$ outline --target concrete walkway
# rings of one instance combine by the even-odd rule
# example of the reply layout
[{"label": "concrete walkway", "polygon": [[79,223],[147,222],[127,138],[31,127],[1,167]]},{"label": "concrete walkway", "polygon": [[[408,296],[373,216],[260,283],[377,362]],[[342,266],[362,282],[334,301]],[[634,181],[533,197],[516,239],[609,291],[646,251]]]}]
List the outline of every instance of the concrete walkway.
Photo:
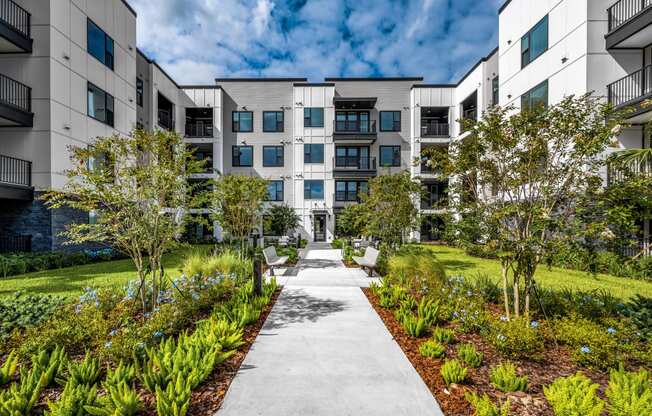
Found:
[{"label": "concrete walkway", "polygon": [[361,270],[344,268],[339,250],[310,247],[296,268],[297,273],[277,278],[285,287],[228,391],[218,416],[379,415],[408,416],[443,415],[432,395],[383,324],[360,289],[371,281]]}]

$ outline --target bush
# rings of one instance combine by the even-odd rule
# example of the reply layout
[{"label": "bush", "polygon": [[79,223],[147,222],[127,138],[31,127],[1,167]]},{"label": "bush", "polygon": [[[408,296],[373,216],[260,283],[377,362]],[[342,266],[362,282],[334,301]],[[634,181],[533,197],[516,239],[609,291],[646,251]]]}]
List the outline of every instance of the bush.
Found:
[{"label": "bush", "polygon": [[190,403],[192,386],[183,377],[180,373],[164,390],[158,384],[156,387],[156,408],[158,416],[184,416],[187,414]]},{"label": "bush", "polygon": [[68,376],[67,383],[75,386],[80,385],[93,386],[99,379],[101,368],[99,359],[92,357],[88,351],[81,362],[71,362],[68,366]]},{"label": "bush", "polygon": [[524,359],[541,360],[543,352],[545,348],[543,335],[540,329],[532,325],[523,318],[517,318],[510,320],[495,320],[491,323],[490,330],[488,334],[489,340],[504,356],[515,358]]},{"label": "bush", "polygon": [[420,317],[416,317],[411,314],[407,314],[409,315],[404,316],[402,321],[402,325],[407,335],[415,338],[419,338],[424,336],[428,328],[425,320]]},{"label": "bush", "polygon": [[575,317],[570,317],[556,321],[553,326],[556,337],[558,341],[569,346],[571,350],[573,361],[583,366],[603,370],[616,367],[623,357],[624,339],[621,343],[617,328],[606,328],[587,319]]},{"label": "bush", "polygon": [[49,319],[64,302],[63,298],[45,295],[28,295],[23,292],[16,292],[12,297],[4,299],[0,299],[0,344],[4,343],[15,330],[21,331],[39,324]]},{"label": "bush", "polygon": [[438,303],[423,297],[418,305],[415,302],[409,306],[413,309],[416,307],[419,318],[423,319],[428,326],[436,324],[438,319],[439,310],[440,308]]},{"label": "bush", "polygon": [[440,343],[451,344],[455,341],[454,330],[446,328],[436,327],[433,333],[433,338]]},{"label": "bush", "polygon": [[440,369],[440,373],[444,381],[447,386],[451,384],[459,384],[463,383],[466,378],[468,370],[462,366],[458,360],[446,360]]},{"label": "bush", "polygon": [[544,394],[551,406],[555,415],[560,416],[601,416],[605,403],[597,396],[597,392],[599,385],[594,383],[581,373],[577,373],[576,375],[557,379],[549,386],[544,386]]},{"label": "bush", "polygon": [[106,396],[101,397],[95,405],[85,405],[84,410],[91,415],[104,416],[135,416],[141,414],[142,408],[138,394],[132,386],[125,382],[117,384],[109,384],[105,386],[106,392]]},{"label": "bush", "polygon": [[6,277],[41,271],[81,265],[97,262],[107,261],[124,258],[123,255],[111,249],[102,249],[98,250],[89,250],[82,252],[58,252],[36,253],[6,254],[0,256],[0,277]]},{"label": "bush", "polygon": [[490,376],[491,383],[498,389],[503,392],[507,393],[519,391],[523,392],[527,391],[528,380],[528,376],[518,377],[514,364],[508,362],[506,363],[502,363],[491,369]]},{"label": "bush", "polygon": [[433,358],[443,358],[446,354],[446,347],[440,343],[436,341],[432,340],[428,340],[419,346],[419,350],[420,354],[424,357]]},{"label": "bush", "polygon": [[11,384],[8,389],[0,390],[0,410],[1,414],[10,416],[17,415],[29,415],[34,407],[39,398],[41,392],[43,388],[41,381],[41,375],[37,370],[33,369],[29,371],[25,368],[21,368],[20,373],[20,379],[19,383]]},{"label": "bush", "polygon": [[61,347],[56,347],[50,352],[43,350],[31,357],[32,367],[41,374],[41,384],[45,387],[52,387],[57,379],[59,379],[63,376],[63,372],[68,364],[68,359],[63,348]]},{"label": "bush", "polygon": [[465,392],[465,399],[475,408],[474,416],[508,416],[511,407],[509,399],[498,407],[492,402],[490,397],[485,393],[481,398],[476,393],[470,392]]},{"label": "bush", "polygon": [[643,339],[650,341],[652,341],[652,298],[644,297],[639,294],[628,303],[627,306],[632,323],[638,330],[641,334]]},{"label": "bush", "polygon": [[463,344],[458,347],[457,353],[459,358],[465,363],[473,368],[477,368],[481,365],[483,358],[483,354],[480,352],[478,352],[473,344]]},{"label": "bush", "polygon": [[607,408],[609,415],[614,416],[627,416],[652,415],[652,389],[650,381],[650,374],[644,370],[637,372],[626,372],[621,364],[620,369],[611,371],[609,385],[605,393],[608,399]]},{"label": "bush", "polygon": [[96,405],[97,395],[97,389],[94,385],[76,384],[69,381],[66,385],[58,401],[54,402],[48,402],[49,411],[44,412],[46,416],[60,416],[83,415],[86,406],[92,407]]}]

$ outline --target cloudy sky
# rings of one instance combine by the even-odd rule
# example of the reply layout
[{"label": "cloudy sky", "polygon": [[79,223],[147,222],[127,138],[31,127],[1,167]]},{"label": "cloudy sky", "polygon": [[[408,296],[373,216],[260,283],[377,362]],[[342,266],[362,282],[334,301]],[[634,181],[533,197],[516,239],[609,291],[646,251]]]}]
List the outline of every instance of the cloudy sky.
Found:
[{"label": "cloudy sky", "polygon": [[455,82],[480,58],[490,52],[497,44],[497,10],[505,0],[129,0],[138,13],[138,45],[178,82],[184,84],[210,84],[215,77],[273,76],[302,76],[320,82],[325,77],[394,76],[424,76],[427,82]]}]

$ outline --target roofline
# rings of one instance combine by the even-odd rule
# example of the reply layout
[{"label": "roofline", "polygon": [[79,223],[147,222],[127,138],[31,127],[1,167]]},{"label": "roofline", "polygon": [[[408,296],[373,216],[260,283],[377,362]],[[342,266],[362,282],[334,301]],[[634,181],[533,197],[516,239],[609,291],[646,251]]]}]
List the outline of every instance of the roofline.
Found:
[{"label": "roofline", "polygon": [[182,86],[178,86],[182,89],[221,89],[221,86],[217,85],[180,85]]},{"label": "roofline", "polygon": [[264,78],[253,78],[215,78],[215,82],[305,82],[309,80],[307,78],[291,77]]},{"label": "roofline", "polygon": [[122,2],[129,10],[135,17],[137,17],[137,13],[136,12],[129,3],[125,0],[121,0]]},{"label": "roofline", "polygon": [[137,53],[139,53],[148,63],[153,65],[157,67],[163,74],[165,76],[179,89],[183,89],[177,83],[155,60],[151,59],[139,48],[137,48]]},{"label": "roofline", "polygon": [[458,86],[463,82],[483,63],[487,61],[494,55],[498,52],[499,48],[497,46],[495,49],[491,51],[488,55],[480,59],[460,80],[456,85],[457,86]]},{"label": "roofline", "polygon": [[307,83],[294,83],[294,86],[297,87],[333,87],[336,85],[333,83],[309,83],[305,82]]},{"label": "roofline", "polygon": [[512,0],[506,0],[504,4],[499,8],[498,13],[498,14],[502,13],[503,10],[510,4]]},{"label": "roofline", "polygon": [[418,88],[456,88],[458,84],[414,84],[411,88],[413,89]]},{"label": "roofline", "polygon": [[424,77],[352,77],[348,78],[344,77],[343,78],[333,77],[329,77],[324,79],[329,82],[336,82],[341,81],[339,82],[352,81],[423,81]]}]

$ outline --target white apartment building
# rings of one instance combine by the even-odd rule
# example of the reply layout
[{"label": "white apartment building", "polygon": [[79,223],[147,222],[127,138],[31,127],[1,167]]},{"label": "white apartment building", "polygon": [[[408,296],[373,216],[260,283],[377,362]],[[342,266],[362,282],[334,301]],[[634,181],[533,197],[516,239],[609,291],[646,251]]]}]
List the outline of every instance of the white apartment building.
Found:
[{"label": "white apartment building", "polygon": [[[136,48],[136,15],[124,0],[0,0],[0,239],[0,247],[31,243],[31,250],[61,249],[57,234],[68,221],[87,221],[82,214],[63,210],[47,211],[36,197],[49,187],[61,188],[68,163],[67,144],[92,144],[94,137],[115,133],[126,134],[134,127],[172,129],[183,135],[187,144],[195,148],[198,156],[209,160],[207,171],[188,179],[201,182],[228,173],[254,175],[270,180],[270,205],[283,203],[295,209],[302,219],[301,234],[311,241],[330,241],[335,237],[338,212],[349,204],[355,204],[373,176],[407,170],[428,189],[420,207],[424,225],[414,238],[438,240],[446,205],[448,183],[419,163],[423,149],[434,146],[445,147],[464,135],[457,120],[464,118],[478,119],[491,104],[512,105],[554,104],[567,95],[593,91],[618,106],[636,106],[631,128],[623,132],[615,149],[648,147],[642,126],[650,120],[652,112],[639,104],[652,95],[652,0],[509,0],[499,10],[499,45],[454,84],[426,84],[422,77],[384,78],[327,78],[322,82],[310,82],[305,78],[219,78],[202,85],[179,85],[154,62]],[[194,227],[189,233],[193,238],[222,237],[218,225],[213,231]],[[613,180],[615,173],[610,171],[607,180]],[[207,215],[206,209],[193,214]]]}]

